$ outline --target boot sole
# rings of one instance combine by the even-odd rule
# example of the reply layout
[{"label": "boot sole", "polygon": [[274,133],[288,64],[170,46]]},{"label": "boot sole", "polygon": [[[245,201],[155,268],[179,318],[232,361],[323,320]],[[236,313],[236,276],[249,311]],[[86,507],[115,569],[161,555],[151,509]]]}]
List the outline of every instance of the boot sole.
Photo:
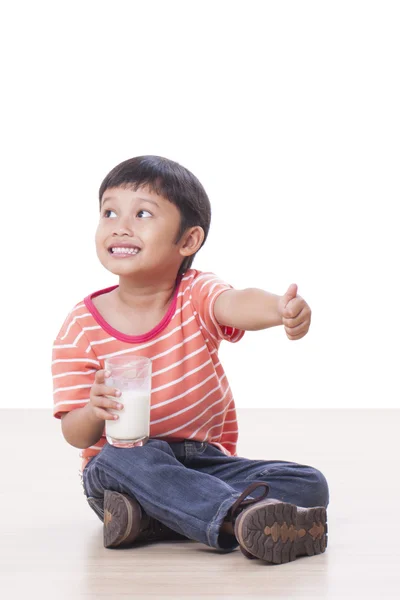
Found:
[{"label": "boot sole", "polygon": [[138,535],[140,530],[141,512],[140,506],[134,499],[114,491],[106,490],[104,494],[104,516],[103,535],[104,547],[109,548],[130,544]]},{"label": "boot sole", "polygon": [[324,507],[303,508],[283,502],[264,504],[260,502],[239,515],[236,522],[235,535],[246,556],[250,553],[254,558],[258,558],[270,563],[281,564],[295,560],[299,556],[312,556],[325,552],[327,545],[327,513]]}]

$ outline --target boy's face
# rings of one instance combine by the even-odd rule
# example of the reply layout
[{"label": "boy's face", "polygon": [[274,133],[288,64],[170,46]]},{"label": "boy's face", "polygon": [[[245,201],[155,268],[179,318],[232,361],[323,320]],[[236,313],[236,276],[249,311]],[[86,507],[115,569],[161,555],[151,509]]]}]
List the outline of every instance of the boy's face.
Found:
[{"label": "boy's face", "polygon": [[[178,208],[166,199],[145,188],[140,188],[136,191],[119,187],[107,189],[104,193],[101,202],[100,218],[95,237],[97,255],[100,261],[106,269],[119,276],[139,275],[144,274],[148,276],[152,275],[161,277],[168,274],[177,273],[180,265],[185,256],[194,252],[183,250],[185,233],[179,243],[175,244],[180,224],[180,214]],[[122,250],[123,245],[130,246]]]}]

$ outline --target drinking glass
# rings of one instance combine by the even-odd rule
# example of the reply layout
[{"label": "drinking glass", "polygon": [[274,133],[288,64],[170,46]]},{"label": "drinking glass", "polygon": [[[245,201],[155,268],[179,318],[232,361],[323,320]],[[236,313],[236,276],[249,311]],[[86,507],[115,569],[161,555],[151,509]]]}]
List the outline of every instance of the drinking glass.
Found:
[{"label": "drinking glass", "polygon": [[105,430],[108,443],[117,447],[126,448],[144,445],[148,441],[150,432],[150,407],[152,362],[146,357],[129,355],[109,358],[105,360],[105,370],[111,374],[105,381],[106,386],[115,387],[121,391],[121,395],[117,401],[124,405],[122,410],[108,409],[111,413],[117,414],[119,418],[115,420],[106,420]]}]

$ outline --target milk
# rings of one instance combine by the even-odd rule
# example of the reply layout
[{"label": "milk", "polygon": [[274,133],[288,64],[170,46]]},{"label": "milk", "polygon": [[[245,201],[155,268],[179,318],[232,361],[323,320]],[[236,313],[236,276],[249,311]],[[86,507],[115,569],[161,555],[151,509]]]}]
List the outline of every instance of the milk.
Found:
[{"label": "milk", "polygon": [[105,427],[107,439],[110,437],[113,440],[127,442],[136,442],[149,437],[150,423],[150,391],[148,392],[139,389],[137,390],[122,390],[122,393],[118,400],[124,406],[122,410],[107,409],[111,412],[118,415],[120,419],[114,420],[106,420]]}]

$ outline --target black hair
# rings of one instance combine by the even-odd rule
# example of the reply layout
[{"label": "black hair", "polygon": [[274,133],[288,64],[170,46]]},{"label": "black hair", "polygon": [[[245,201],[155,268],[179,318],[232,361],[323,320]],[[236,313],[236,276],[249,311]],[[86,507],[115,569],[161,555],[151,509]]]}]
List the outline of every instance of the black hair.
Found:
[{"label": "black hair", "polygon": [[[99,199],[100,205],[104,193],[107,189],[116,187],[129,188],[135,191],[141,187],[146,187],[158,195],[167,199],[177,207],[181,216],[180,226],[175,243],[178,243],[185,231],[190,227],[200,226],[204,231],[203,247],[209,231],[211,219],[211,207],[209,199],[200,181],[187,169],[178,163],[163,157],[147,155],[129,159],[119,164],[110,171],[103,181],[99,189]],[[182,274],[191,267],[196,252],[182,261],[178,274]]]}]

